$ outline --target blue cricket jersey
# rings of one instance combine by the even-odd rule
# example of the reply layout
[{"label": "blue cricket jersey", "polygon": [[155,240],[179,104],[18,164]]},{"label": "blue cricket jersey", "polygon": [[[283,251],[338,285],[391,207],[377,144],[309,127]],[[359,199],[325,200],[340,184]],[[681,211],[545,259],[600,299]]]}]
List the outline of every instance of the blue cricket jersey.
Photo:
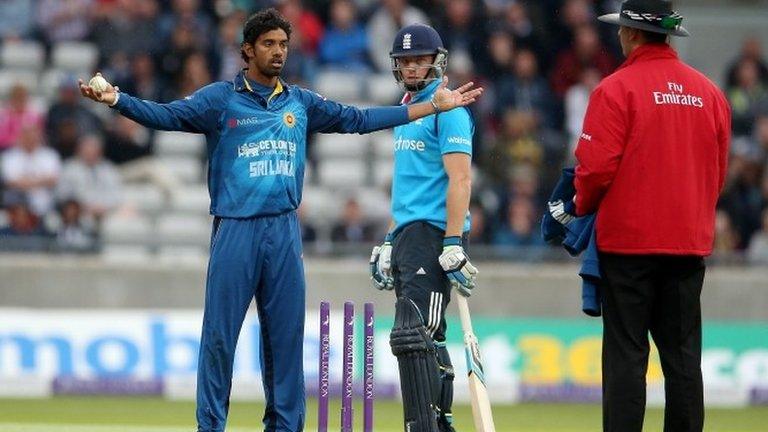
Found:
[{"label": "blue cricket jersey", "polygon": [[[394,173],[392,187],[392,214],[396,232],[404,226],[418,220],[425,221],[445,231],[447,221],[446,202],[449,179],[443,165],[442,155],[459,152],[471,155],[474,127],[471,115],[465,107],[422,118],[394,128]],[[440,79],[435,81],[413,96],[409,103],[430,101],[440,83]],[[470,216],[468,211],[464,225],[464,231],[470,230]]]},{"label": "blue cricket jersey", "polygon": [[182,131],[205,134],[207,141],[208,165],[208,186],[211,200],[210,213],[218,217],[241,218],[281,214],[296,209],[301,201],[305,166],[307,136],[311,133],[366,133],[408,123],[407,107],[386,107],[359,109],[327,100],[318,94],[296,86],[288,86],[279,81],[271,96],[266,98],[253,91],[242,70],[233,81],[213,83],[204,87],[182,100],[161,104],[121,94],[114,108],[127,117],[153,129]]}]

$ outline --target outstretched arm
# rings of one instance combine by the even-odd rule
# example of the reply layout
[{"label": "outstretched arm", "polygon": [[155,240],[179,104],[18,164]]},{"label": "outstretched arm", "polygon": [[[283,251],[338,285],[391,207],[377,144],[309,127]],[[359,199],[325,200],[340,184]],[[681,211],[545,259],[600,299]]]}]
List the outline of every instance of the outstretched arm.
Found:
[{"label": "outstretched arm", "polygon": [[79,79],[80,89],[82,96],[95,101],[109,105],[125,116],[149,128],[161,130],[169,130],[199,133],[206,133],[215,129],[226,84],[222,83],[214,83],[202,88],[188,97],[165,104],[140,99],[123,93],[119,93],[119,89],[108,83],[103,91],[97,91]]},{"label": "outstretched arm", "polygon": [[334,133],[368,133],[373,131],[395,127],[426,116],[440,112],[447,111],[473,103],[483,92],[483,88],[473,88],[473,83],[468,83],[454,90],[447,89],[447,78],[444,78],[432,101],[405,106],[387,107],[377,107],[366,109],[362,109],[330,101],[315,93],[307,91],[302,92],[309,115],[309,132]]}]

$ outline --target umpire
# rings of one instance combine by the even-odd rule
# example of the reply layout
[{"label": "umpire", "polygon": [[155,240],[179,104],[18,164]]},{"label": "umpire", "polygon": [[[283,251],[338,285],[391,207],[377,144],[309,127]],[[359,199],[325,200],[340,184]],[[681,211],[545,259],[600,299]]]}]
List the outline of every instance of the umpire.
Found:
[{"label": "umpire", "polygon": [[649,354],[649,331],[659,351],[665,382],[666,406],[663,431],[672,432],[702,431],[704,418],[701,349],[702,332],[700,298],[705,271],[704,257],[712,253],[715,206],[725,178],[730,136],[730,109],[722,93],[707,77],[682,62],[668,42],[670,36],[689,36],[682,24],[683,17],[672,9],[672,2],[660,0],[625,0],[619,13],[601,16],[598,20],[620,26],[618,34],[626,62],[613,74],[605,79],[592,93],[576,151],[575,207],[577,215],[597,213],[596,232],[603,282],[601,286],[604,328],[603,345],[603,431],[638,432],[642,431],[646,401],[645,379]]}]

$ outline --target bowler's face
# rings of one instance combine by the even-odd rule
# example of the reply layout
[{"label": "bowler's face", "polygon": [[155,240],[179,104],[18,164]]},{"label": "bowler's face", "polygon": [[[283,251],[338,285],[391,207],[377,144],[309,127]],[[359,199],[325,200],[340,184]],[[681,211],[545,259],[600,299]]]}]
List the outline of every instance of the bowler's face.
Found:
[{"label": "bowler's face", "polygon": [[284,66],[288,53],[288,46],[289,40],[285,31],[281,29],[276,29],[264,33],[258,37],[253,46],[254,60],[258,69],[264,76],[271,77],[279,76]]}]

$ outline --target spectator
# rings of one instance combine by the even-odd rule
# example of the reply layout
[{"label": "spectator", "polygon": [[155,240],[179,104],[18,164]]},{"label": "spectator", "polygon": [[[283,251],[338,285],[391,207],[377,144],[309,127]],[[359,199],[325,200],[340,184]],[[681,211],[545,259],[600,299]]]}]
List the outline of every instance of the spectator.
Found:
[{"label": "spectator", "polygon": [[17,141],[19,137],[21,129],[23,125],[34,125],[38,127],[42,127],[42,114],[32,107],[29,103],[29,98],[27,88],[21,84],[16,84],[11,88],[8,101],[6,106],[0,108],[0,152],[12,147]]},{"label": "spectator", "polygon": [[52,210],[54,201],[54,188],[58,180],[61,168],[60,158],[54,151],[43,145],[43,138],[38,126],[30,124],[22,127],[17,146],[5,152],[2,158],[2,169],[0,169],[5,187],[11,189],[15,189],[26,194],[31,209],[37,216],[42,216]]},{"label": "spectator", "polygon": [[762,212],[762,229],[751,238],[747,252],[748,261],[753,264],[761,264],[765,265],[768,264],[768,208]]},{"label": "spectator", "polygon": [[140,53],[147,53],[153,55],[158,54],[164,47],[163,40],[160,34],[159,24],[160,14],[160,7],[157,0],[132,0],[129,2],[131,13],[131,27],[126,36],[129,40],[127,41],[120,41],[121,44],[128,42],[128,49],[129,54],[134,55]]},{"label": "spectator", "polygon": [[109,78],[112,83],[119,85],[125,91],[132,68],[131,60],[138,55],[153,55],[159,52],[162,41],[158,27],[158,6],[156,0],[138,0],[130,1],[100,2],[93,28],[92,38],[98,47],[101,54],[102,73]]},{"label": "spectator", "polygon": [[44,227],[39,216],[35,214],[31,211],[27,197],[28,195],[21,191],[15,190],[6,190],[3,195],[3,204],[7,210],[8,216],[8,225],[0,228],[0,250],[14,250],[37,251],[47,250],[49,246],[50,233]]},{"label": "spectator", "polygon": [[155,62],[152,56],[146,53],[139,53],[132,58],[131,63],[131,72],[130,79],[125,82],[120,88],[128,93],[144,99],[151,100],[167,101],[172,100],[174,96],[174,92],[168,89],[165,83],[155,71]]},{"label": "spectator", "polygon": [[536,227],[537,213],[534,205],[531,199],[523,197],[519,197],[512,200],[508,206],[507,211],[507,217],[504,223],[495,232],[493,236],[493,244],[501,246],[540,246],[544,245],[543,241]]},{"label": "spectator", "polygon": [[759,79],[764,86],[768,86],[768,67],[765,59],[763,55],[760,39],[756,36],[751,36],[744,39],[740,53],[736,59],[732,61],[727,70],[727,74],[726,88],[736,87],[739,81],[738,77],[740,64],[745,60],[749,60],[754,61],[758,68]]},{"label": "spectator", "polygon": [[615,68],[616,62],[613,56],[607,52],[600,42],[596,29],[590,25],[585,25],[575,29],[574,40],[571,48],[560,52],[557,57],[551,76],[552,89],[558,97],[563,98],[570,87],[578,83],[584,69],[593,67],[600,71],[601,75],[606,76],[612,73]]},{"label": "spectator", "polygon": [[181,27],[192,29],[191,38],[195,47],[204,51],[209,48],[210,35],[214,35],[214,24],[210,17],[200,10],[200,4],[199,0],[171,0],[172,11],[166,13],[161,16],[158,23],[161,39],[168,42],[173,36],[177,28]]},{"label": "spectator", "polygon": [[409,5],[407,0],[381,0],[381,4],[371,17],[368,23],[367,32],[368,36],[371,41],[370,47],[370,58],[379,72],[390,72],[391,68],[389,53],[395,36],[400,29],[406,26],[419,23],[429,24],[429,19],[421,10]]},{"label": "spectator", "polygon": [[350,0],[333,0],[331,4],[331,22],[327,28],[319,47],[319,64],[352,72],[367,72],[371,70],[368,59],[368,38],[365,30],[358,18],[355,4]]},{"label": "spectator", "polygon": [[313,58],[317,56],[318,48],[324,32],[323,24],[316,14],[304,7],[301,0],[278,0],[278,9],[283,15],[292,25],[293,31],[291,38],[296,44],[302,54]]},{"label": "spectator", "polygon": [[91,252],[96,250],[97,246],[97,238],[95,230],[87,223],[83,219],[81,203],[74,199],[69,198],[61,202],[59,206],[61,225],[57,231],[56,236],[56,248],[58,251],[75,252]]},{"label": "spectator", "polygon": [[475,7],[473,0],[452,0],[444,4],[444,15],[436,27],[447,50],[454,56],[465,56],[471,59],[472,64],[474,69],[488,63],[487,43],[488,39],[483,11]]},{"label": "spectator", "polygon": [[174,83],[181,79],[183,66],[187,58],[191,55],[198,52],[199,46],[196,42],[196,29],[189,25],[183,24],[174,28],[171,35],[170,46],[161,53],[157,62],[161,76],[161,80],[166,83]]},{"label": "spectator", "polygon": [[313,223],[306,218],[307,206],[305,200],[298,208],[298,215],[300,223],[302,234],[302,243],[313,243],[317,241],[317,230]]},{"label": "spectator", "polygon": [[332,242],[343,242],[354,243],[361,242],[373,242],[376,237],[376,225],[365,220],[359,204],[356,199],[351,198],[346,201],[341,218],[332,228],[331,235]]},{"label": "spectator", "polygon": [[126,182],[149,182],[162,190],[167,200],[173,200],[175,192],[181,187],[179,179],[163,164],[159,162],[156,158],[150,157],[152,150],[152,132],[135,122],[121,115],[116,115],[111,122],[105,140],[106,145],[104,152],[107,159],[118,165],[122,180]]},{"label": "spectator", "polygon": [[180,99],[189,96],[198,89],[203,87],[211,82],[211,78],[206,58],[202,53],[197,52],[188,56],[184,61],[180,78],[177,82],[178,87],[173,99]]},{"label": "spectator", "polygon": [[317,60],[317,51],[324,32],[323,25],[315,14],[304,8],[300,0],[284,0],[279,3],[278,9],[293,27],[288,48],[289,54],[283,69],[283,79],[293,84],[309,85],[314,79]]},{"label": "spectator", "polygon": [[574,43],[578,29],[587,26],[592,26],[595,20],[595,11],[591,0],[554,0],[549,3],[560,3],[558,12],[552,13],[553,8],[547,8],[541,11],[543,15],[551,20],[549,24],[552,35],[550,39],[551,43],[549,50],[554,53],[559,53]]},{"label": "spectator", "polygon": [[501,131],[490,149],[485,164],[487,173],[498,183],[504,184],[509,180],[510,168],[519,163],[526,162],[534,166],[540,165],[543,159],[543,152],[536,142],[527,138],[532,132],[534,128],[534,120],[532,114],[520,111],[506,110],[502,118]]},{"label": "spectator", "polygon": [[[575,161],[573,153],[578,139],[582,132],[583,122],[590,95],[592,91],[599,83],[602,77],[599,71],[593,68],[587,68],[582,71],[580,79],[578,83],[570,88],[566,93],[564,102],[565,108],[565,123],[568,141],[568,160],[571,162]],[[566,165],[573,165],[573,163],[568,163]]]},{"label": "spectator", "polygon": [[7,43],[15,40],[19,40],[28,38],[34,29],[34,12],[32,0],[5,0],[0,3],[0,43]]},{"label": "spectator", "polygon": [[727,181],[720,199],[720,208],[728,213],[729,219],[738,235],[737,248],[742,250],[747,247],[751,236],[761,226],[760,215],[762,207],[761,186],[763,163],[763,154],[761,150],[752,140],[743,137],[733,140],[731,149],[732,153]]},{"label": "spectator", "polygon": [[541,63],[547,60],[547,51],[544,47],[543,38],[541,34],[541,26],[536,26],[531,19],[526,5],[521,1],[514,0],[508,2],[503,13],[503,27],[512,34],[517,45],[532,50]]},{"label": "spectator", "polygon": [[148,129],[129,119],[123,116],[115,115],[109,123],[105,140],[104,156],[110,161],[118,165],[148,156],[151,152],[151,135]]},{"label": "spectator", "polygon": [[46,121],[46,133],[48,142],[59,154],[63,158],[67,158],[73,155],[80,136],[87,133],[94,133],[98,134],[102,132],[102,125],[100,119],[86,107],[82,105],[78,85],[74,78],[64,78],[59,87],[58,99],[49,109]]},{"label": "spectator", "polygon": [[736,85],[730,89],[727,94],[732,110],[732,128],[735,135],[749,135],[752,130],[752,126],[755,120],[758,108],[768,104],[768,88],[760,81],[758,64],[755,60],[749,59],[744,59],[737,65],[736,72]]},{"label": "spectator", "polygon": [[764,157],[768,154],[768,110],[761,112],[757,115],[753,128],[753,136],[756,144],[759,149]]},{"label": "spectator", "polygon": [[520,111],[534,113],[537,123],[547,128],[555,128],[559,122],[556,108],[553,103],[553,98],[547,81],[539,75],[537,60],[532,50],[523,49],[518,51],[514,59],[514,73],[512,77],[500,80],[497,87],[497,112],[503,112],[511,108]]},{"label": "spectator", "polygon": [[713,249],[715,253],[726,254],[735,252],[738,248],[740,241],[738,234],[734,227],[730,217],[726,211],[722,210],[717,210],[715,218],[715,236],[714,247]]},{"label": "spectator", "polygon": [[63,169],[60,182],[58,186],[58,195],[62,200],[73,199],[82,205],[82,213],[86,216],[99,221],[110,211],[115,209],[121,203],[121,180],[113,164],[103,158],[103,144],[101,138],[95,135],[85,135],[79,142],[76,157],[66,163]]},{"label": "spectator", "polygon": [[244,67],[244,63],[241,57],[241,42],[242,36],[240,30],[244,23],[245,17],[242,12],[238,11],[224,17],[219,28],[218,37],[210,56],[213,60],[215,76],[218,80],[231,80]]},{"label": "spectator", "polygon": [[475,244],[489,244],[491,241],[491,230],[487,223],[487,216],[484,208],[477,202],[470,203],[471,225],[469,236],[469,241],[470,245]]},{"label": "spectator", "polygon": [[513,62],[516,52],[516,45],[513,38],[508,31],[497,29],[490,34],[488,41],[489,61],[486,67],[486,74],[494,80],[494,87],[498,87],[499,82],[512,79]]},{"label": "spectator", "polygon": [[489,219],[487,225],[491,226],[493,233],[506,223],[507,211],[503,210],[508,208],[510,203],[516,199],[523,198],[534,203],[542,202],[540,195],[540,172],[535,166],[529,163],[519,163],[521,164],[510,165],[505,172],[503,182],[497,182],[494,189],[493,199],[484,198],[484,207],[496,209],[492,213],[488,213]]},{"label": "spectator", "polygon": [[89,19],[91,7],[93,7],[93,0],[40,0],[38,3],[37,18],[37,24],[47,44],[65,41],[79,41],[85,39],[90,34],[90,24]]}]

